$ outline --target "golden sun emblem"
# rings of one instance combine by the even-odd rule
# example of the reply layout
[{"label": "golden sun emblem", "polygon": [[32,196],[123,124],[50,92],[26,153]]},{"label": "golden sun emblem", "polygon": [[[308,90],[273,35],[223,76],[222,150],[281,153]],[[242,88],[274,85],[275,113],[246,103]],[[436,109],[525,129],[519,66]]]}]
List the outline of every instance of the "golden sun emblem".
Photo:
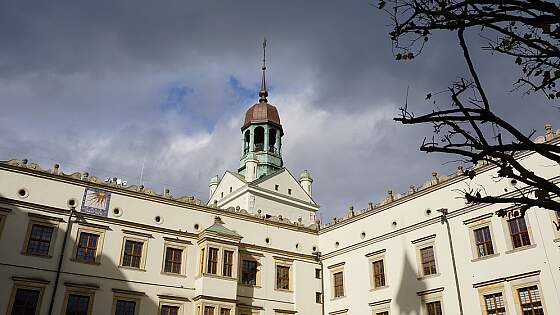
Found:
[{"label": "golden sun emblem", "polygon": [[109,196],[106,192],[98,191],[89,191],[87,195],[86,204],[86,206],[95,208],[102,209],[106,207]]}]

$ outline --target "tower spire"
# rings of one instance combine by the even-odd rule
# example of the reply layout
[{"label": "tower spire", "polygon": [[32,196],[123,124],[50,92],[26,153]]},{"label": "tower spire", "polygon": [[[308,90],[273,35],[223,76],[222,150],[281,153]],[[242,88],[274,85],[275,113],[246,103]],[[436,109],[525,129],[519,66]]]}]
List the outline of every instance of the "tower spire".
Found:
[{"label": "tower spire", "polygon": [[262,102],[267,103],[267,99],[268,93],[266,87],[265,73],[266,69],[266,45],[267,41],[264,37],[263,44],[263,57],[262,74],[261,87],[259,93],[259,102],[264,103]]}]

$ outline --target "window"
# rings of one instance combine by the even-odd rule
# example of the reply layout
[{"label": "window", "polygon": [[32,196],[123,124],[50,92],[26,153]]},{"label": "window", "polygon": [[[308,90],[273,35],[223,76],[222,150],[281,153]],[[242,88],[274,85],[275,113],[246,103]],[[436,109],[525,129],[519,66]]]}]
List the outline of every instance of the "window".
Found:
[{"label": "window", "polygon": [[223,256],[223,276],[228,277],[232,277],[233,273],[233,251],[225,250],[224,249]]},{"label": "window", "polygon": [[433,246],[431,246],[420,249],[420,253],[422,269],[423,273],[424,276],[436,274],[437,273],[436,266],[434,251]]},{"label": "window", "polygon": [[75,257],[77,261],[89,263],[94,263],[96,259],[97,247],[98,247],[99,235],[97,234],[82,232],[80,234],[77,246],[76,256]]},{"label": "window", "polygon": [[144,243],[139,241],[125,240],[124,252],[122,260],[122,266],[130,267],[135,268],[140,268],[142,260],[142,251]]},{"label": "window", "polygon": [[217,274],[218,259],[219,249],[215,248],[209,248],[208,255],[207,269],[207,273],[213,274]]},{"label": "window", "polygon": [[317,279],[321,279],[321,269],[317,268],[315,270],[315,278]]},{"label": "window", "polygon": [[[183,251],[182,249],[175,248],[171,247],[167,247],[166,250],[164,268],[164,272],[169,273],[181,274],[181,270]],[[163,312],[163,307],[162,310]]]},{"label": "window", "polygon": [[226,308],[221,308],[220,311],[220,315],[229,315],[231,314],[231,310]]},{"label": "window", "polygon": [[40,290],[36,289],[18,288],[17,287],[16,291],[12,306],[12,315],[36,315],[36,308],[39,302],[39,298],[41,294]]},{"label": "window", "polygon": [[204,252],[205,254],[205,250],[203,247],[200,251],[200,274],[203,274],[204,270],[204,265],[205,257]]},{"label": "window", "polygon": [[426,305],[427,315],[440,315],[444,314],[442,312],[441,302],[439,301],[433,301],[435,302],[430,302],[426,303]]},{"label": "window", "polygon": [[288,194],[291,195],[292,193],[292,189],[288,189]]},{"label": "window", "polygon": [[216,315],[214,314],[215,308],[216,307],[209,306],[205,306],[204,311],[204,315]]},{"label": "window", "polygon": [[242,266],[241,283],[247,285],[256,285],[257,283],[257,261],[251,260],[245,260],[245,258],[242,262]]},{"label": "window", "polygon": [[68,296],[66,310],[65,315],[88,315],[88,311],[90,303],[90,296],[84,295],[71,294]]},{"label": "window", "polygon": [[505,315],[506,311],[503,296],[501,292],[500,292],[492,294],[484,295],[484,300],[486,312],[489,315]]},{"label": "window", "polygon": [[334,290],[334,297],[336,298],[345,296],[344,295],[344,289],[343,276],[343,272],[341,271],[333,274]]},{"label": "window", "polygon": [[478,252],[478,257],[481,257],[494,254],[491,236],[489,226],[484,227],[473,230],[475,239],[477,254]]},{"label": "window", "polygon": [[381,312],[374,313],[377,315],[389,315],[388,311],[383,311]]},{"label": "window", "polygon": [[544,315],[544,311],[543,309],[539,291],[537,285],[523,288],[517,290],[519,298],[521,309],[523,315]]},{"label": "window", "polygon": [[163,315],[179,315],[179,309],[181,309],[177,306],[166,305],[162,305],[160,314]]},{"label": "window", "polygon": [[290,281],[289,276],[290,278],[290,267],[282,265],[277,265],[276,268],[276,288],[282,290],[289,290],[290,288],[290,284],[289,286]]},{"label": "window", "polygon": [[321,304],[322,302],[322,293],[320,292],[316,292],[316,296],[315,294],[316,299],[316,303]]},{"label": "window", "polygon": [[385,275],[384,264],[383,260],[377,260],[372,263],[373,267],[374,279],[374,287],[376,288],[383,287],[386,285],[385,280]]},{"label": "window", "polygon": [[516,217],[516,218],[508,220],[508,224],[513,248],[518,248],[530,245],[531,244],[528,231],[526,222],[524,217]]},{"label": "window", "polygon": [[279,189],[279,185],[275,185],[275,190],[278,191]]},{"label": "window", "polygon": [[28,241],[26,253],[29,255],[49,256],[50,245],[53,234],[54,228],[55,227],[37,224],[32,224],[31,230]]},{"label": "window", "polygon": [[115,315],[135,315],[136,302],[127,300],[117,300],[115,308]]}]

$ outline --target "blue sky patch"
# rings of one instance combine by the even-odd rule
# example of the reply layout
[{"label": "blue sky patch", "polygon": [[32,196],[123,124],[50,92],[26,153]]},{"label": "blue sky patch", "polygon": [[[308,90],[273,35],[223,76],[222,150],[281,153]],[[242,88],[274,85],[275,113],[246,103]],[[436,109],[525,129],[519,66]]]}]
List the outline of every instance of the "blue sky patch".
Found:
[{"label": "blue sky patch", "polygon": [[229,85],[236,95],[237,95],[244,99],[252,99],[257,98],[258,91],[258,87],[257,89],[249,89],[243,86],[241,83],[235,76],[231,75],[228,82]]},{"label": "blue sky patch", "polygon": [[194,90],[182,82],[174,82],[168,86],[165,98],[160,105],[160,109],[165,112],[169,111],[173,111],[179,113],[183,112],[187,108],[188,102],[188,98],[193,94]]}]

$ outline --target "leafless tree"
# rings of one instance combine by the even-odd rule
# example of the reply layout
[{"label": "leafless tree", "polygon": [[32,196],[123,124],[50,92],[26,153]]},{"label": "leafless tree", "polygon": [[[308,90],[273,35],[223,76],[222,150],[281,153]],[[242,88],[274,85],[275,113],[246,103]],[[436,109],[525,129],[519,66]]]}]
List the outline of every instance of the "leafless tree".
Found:
[{"label": "leafless tree", "polygon": [[[525,152],[537,154],[555,164],[560,163],[560,146],[549,142],[537,143],[532,140],[534,131],[527,135],[492,111],[492,100],[488,98],[465,39],[465,32],[472,32],[485,42],[480,48],[491,52],[492,58],[510,58],[520,69],[518,78],[512,84],[512,92],[535,93],[556,102],[560,97],[560,89],[555,86],[560,77],[560,7],[558,2],[542,0],[379,0],[379,7],[390,15],[394,27],[390,33],[396,60],[411,60],[418,56],[437,30],[455,33],[470,75],[453,81],[446,90],[437,93],[437,100],[444,98],[447,105],[443,106],[434,100],[432,112],[416,115],[407,103],[401,109],[401,114],[394,119],[404,124],[432,124],[434,132],[432,136],[424,139],[420,149],[426,152],[438,152],[456,155],[467,162],[492,164],[498,168],[498,178],[525,184],[524,189],[518,188],[518,194],[489,195],[479,189],[468,189],[464,191],[465,200],[472,203],[497,203],[507,205],[518,205],[522,214],[533,206],[560,212],[560,188],[557,183],[536,173],[526,165],[521,164],[517,157]],[[471,168],[463,174],[472,178],[476,175],[476,168]],[[428,93],[426,99],[431,101],[435,99],[436,94]]]}]

